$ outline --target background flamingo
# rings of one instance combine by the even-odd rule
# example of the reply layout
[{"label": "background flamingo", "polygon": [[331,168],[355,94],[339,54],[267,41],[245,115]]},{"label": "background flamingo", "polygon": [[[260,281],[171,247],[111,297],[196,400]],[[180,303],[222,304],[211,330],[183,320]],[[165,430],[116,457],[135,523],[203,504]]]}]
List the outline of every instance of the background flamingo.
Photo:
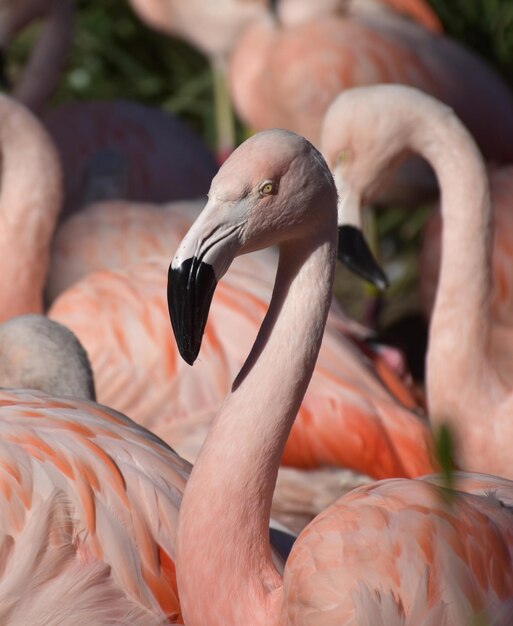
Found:
[{"label": "background flamingo", "polygon": [[388,595],[398,619],[415,623],[463,623],[475,612],[490,618],[501,609],[503,625],[512,613],[513,551],[511,547],[511,513],[489,489],[499,486],[509,502],[513,501],[513,482],[493,477],[478,476],[480,497],[456,494],[451,507],[429,481],[392,480],[354,490],[314,520],[297,539],[281,577],[271,563],[267,530],[270,502],[283,447],[314,368],[331,299],[337,245],[335,234],[337,192],[327,167],[318,152],[301,137],[282,131],[268,131],[252,137],[231,155],[213,181],[205,209],[181,243],[170,267],[169,305],[174,332],[183,358],[192,365],[198,354],[212,293],[235,255],[280,242],[280,262],[270,307],[253,347],[211,429],[189,479],[182,502],[177,535],[177,578],[184,620],[189,626],[211,624],[345,624],[358,621],[364,591],[381,606]]},{"label": "background flamingo", "polygon": [[[482,158],[471,137],[450,109],[417,91],[399,86],[380,86],[356,89],[340,96],[330,108],[326,116],[323,137],[324,151],[334,168],[339,188],[350,203],[356,205],[376,189],[380,179],[406,149],[414,151],[428,160],[436,173],[442,194],[443,230],[443,252],[439,282],[430,328],[427,362],[427,396],[430,419],[433,424],[448,423],[454,430],[461,468],[489,472],[512,477],[508,443],[511,439],[511,394],[510,369],[505,368],[502,359],[506,349],[504,336],[501,353],[494,352],[493,329],[491,314],[491,216],[488,182]],[[344,159],[337,159],[342,151]]]},{"label": "background flamingo", "polygon": [[160,203],[181,199],[202,197],[206,193],[209,183],[217,168],[213,157],[200,138],[179,119],[157,109],[126,101],[69,103],[51,110],[44,116],[44,122],[59,151],[64,171],[65,193],[64,215],[99,199],[122,199]]},{"label": "background flamingo", "polygon": [[167,616],[173,623],[179,615],[174,566],[174,537],[180,497],[191,467],[161,441],[120,414],[90,402],[52,397],[43,393],[24,391],[2,391],[0,395],[0,453],[3,460],[0,471],[0,504],[3,532],[1,540],[5,555],[1,589],[2,624],[40,623],[41,614],[59,624],[105,623],[107,619],[149,625],[162,624]]},{"label": "background flamingo", "polygon": [[29,314],[15,317],[0,324],[0,387],[31,389],[53,394],[59,396],[68,396],[83,400],[96,400],[93,373],[86,351],[71,331],[62,325],[42,315]]},{"label": "background flamingo", "polygon": [[[4,460],[0,472],[0,516],[5,533],[0,541],[8,547],[4,564],[5,579],[0,586],[2,624],[18,624],[28,616],[33,624],[42,624],[41,619],[71,626],[93,618],[95,623],[116,622],[163,625],[180,619],[173,559],[175,526],[181,494],[191,467],[155,437],[118,413],[94,404],[94,387],[91,367],[82,346],[68,329],[42,315],[25,315],[0,324],[0,385],[18,388],[0,391],[0,454]],[[300,529],[319,510],[348,488],[341,473],[310,474],[289,470],[281,473],[276,492],[277,515],[292,520]],[[280,572],[294,538],[287,529],[272,519],[270,527],[274,563]],[[29,594],[31,606],[25,607],[26,594],[16,591],[20,584]],[[138,504],[138,489],[148,498],[146,505]],[[165,515],[164,528],[155,517]],[[161,541],[160,533],[172,533]],[[124,482],[133,481],[129,489]]]},{"label": "background flamingo", "polygon": [[[378,83],[403,83],[417,87],[451,105],[475,137],[486,158],[504,162],[513,159],[513,95],[495,72],[474,54],[445,36],[434,34],[408,20],[388,15],[349,18],[331,15],[292,25],[267,18],[249,27],[239,40],[231,57],[230,72],[231,91],[236,109],[243,120],[254,129],[281,127],[299,132],[318,145],[324,112],[337,94],[351,86]],[[425,183],[429,190],[429,178]]]}]

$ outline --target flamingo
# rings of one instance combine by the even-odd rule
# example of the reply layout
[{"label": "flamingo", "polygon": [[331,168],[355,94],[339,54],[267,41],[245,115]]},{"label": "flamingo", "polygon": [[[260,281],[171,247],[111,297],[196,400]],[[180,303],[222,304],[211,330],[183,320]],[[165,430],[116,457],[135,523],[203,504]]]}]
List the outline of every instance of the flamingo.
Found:
[{"label": "flamingo", "polygon": [[319,146],[323,116],[332,100],[343,90],[353,86],[377,83],[401,83],[417,87],[452,106],[475,137],[486,158],[500,162],[513,161],[513,97],[507,86],[490,67],[471,52],[447,37],[432,33],[410,21],[386,14],[378,17],[366,16],[352,18],[334,15],[322,16],[304,23],[291,25],[267,17],[248,27],[237,43],[230,60],[230,85],[235,108],[245,123],[257,130],[281,126],[300,133]]},{"label": "flamingo", "polygon": [[96,396],[92,368],[86,352],[74,334],[67,328],[43,315],[29,314],[12,318],[0,324],[0,387],[32,389],[60,396],[69,396],[79,399],[96,401]]},{"label": "flamingo", "polygon": [[298,626],[373,623],[370,615],[382,615],[382,624],[464,624],[473,616],[507,626],[513,614],[513,522],[512,509],[513,483],[505,479],[478,474],[456,475],[456,489],[449,503],[438,477],[386,480],[351,491],[311,522],[296,540],[281,576],[272,565],[267,528],[272,493],[284,445],[313,372],[331,300],[336,254],[337,189],[322,155],[304,138],[280,129],[254,135],[231,154],[212,182],[207,205],[178,248],[169,270],[169,309],[174,332],[183,360],[192,365],[198,355],[213,292],[235,256],[270,245],[280,244],[280,260],[272,300],[256,340],[208,434],[183,494],[176,538],[176,572],[184,623],[190,626],[294,624]]},{"label": "flamingo", "polygon": [[[7,626],[24,623],[77,625],[89,620],[96,624],[161,625],[181,621],[173,558],[177,516],[183,488],[191,466],[150,433],[119,414],[95,404],[92,371],[85,350],[68,329],[42,315],[18,316],[0,325],[0,427],[0,517],[3,531],[0,542],[5,552],[0,587],[0,621]],[[286,516],[300,526],[329,496],[334,500],[335,486],[344,488],[343,476],[307,475],[288,470],[276,491],[282,495],[279,516]],[[280,571],[295,535],[272,519],[270,529],[274,562]],[[297,507],[293,514],[284,501],[288,498]],[[299,487],[299,494],[285,493]]]},{"label": "flamingo", "polygon": [[491,214],[488,179],[481,154],[467,131],[451,110],[434,99],[410,88],[398,86],[379,86],[352,90],[336,99],[326,115],[323,132],[324,152],[334,172],[341,195],[341,219],[348,221],[353,218],[361,200],[374,192],[380,180],[404,151],[409,150],[419,154],[429,162],[436,173],[441,191],[441,209],[444,221],[440,278],[430,326],[427,360],[427,401],[431,423],[435,426],[445,422],[454,430],[459,464],[466,469],[513,477],[507,443],[511,438],[512,396],[508,369],[503,368],[510,336],[502,336],[502,349],[496,352],[491,307]]}]

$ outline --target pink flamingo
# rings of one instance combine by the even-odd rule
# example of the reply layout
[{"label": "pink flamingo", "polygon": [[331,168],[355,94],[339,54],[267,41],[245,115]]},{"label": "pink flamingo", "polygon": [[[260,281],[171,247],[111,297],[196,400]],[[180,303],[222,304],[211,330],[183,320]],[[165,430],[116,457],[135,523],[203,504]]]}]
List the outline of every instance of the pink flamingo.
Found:
[{"label": "pink flamingo", "polygon": [[[327,113],[323,132],[323,150],[333,169],[342,198],[340,219],[349,220],[362,200],[372,194],[401,154],[408,150],[417,153],[428,161],[437,175],[442,195],[441,207],[444,223],[440,277],[431,321],[427,359],[427,396],[430,419],[434,426],[446,422],[454,429],[460,466],[466,469],[513,477],[507,443],[513,436],[511,430],[512,398],[508,369],[502,370],[503,354],[494,350],[491,304],[491,214],[487,175],[482,158],[474,142],[452,111],[435,100],[413,89],[399,86],[379,86],[351,90],[336,99]],[[503,335],[502,353],[510,346]]]},{"label": "pink flamingo", "polygon": [[207,205],[182,242],[170,267],[169,307],[174,331],[183,358],[192,365],[198,354],[213,292],[235,256],[273,244],[280,244],[280,262],[270,307],[249,355],[211,427],[183,494],[178,525],[176,549],[177,580],[184,622],[189,626],[216,625],[343,624],[374,623],[370,616],[381,615],[381,624],[462,624],[477,614],[505,626],[510,623],[513,607],[513,531],[510,506],[513,501],[513,482],[481,474],[455,477],[458,490],[449,504],[436,477],[422,480],[393,479],[353,490],[316,518],[298,537],[281,576],[272,565],[267,528],[271,497],[283,448],[314,369],[331,300],[336,254],[337,191],[325,162],[313,146],[301,137],[286,131],[267,131],[250,138],[230,156],[212,182]]},{"label": "pink flamingo", "polygon": [[330,15],[290,26],[267,17],[250,26],[240,38],[231,57],[230,70],[231,91],[236,109],[243,120],[254,129],[281,127],[299,132],[318,145],[323,116],[332,100],[342,91],[352,86],[377,83],[401,83],[418,87],[452,106],[476,139],[487,158],[503,162],[513,160],[513,96],[502,80],[479,58],[447,37],[432,33],[410,21],[385,14],[375,18],[370,16],[354,18]]},{"label": "pink flamingo", "polygon": [[0,4],[0,50],[4,53],[21,30],[35,20],[42,19],[43,25],[27,63],[13,86],[12,95],[24,103],[36,113],[40,113],[57,88],[72,40],[73,24],[73,0],[3,0]]}]

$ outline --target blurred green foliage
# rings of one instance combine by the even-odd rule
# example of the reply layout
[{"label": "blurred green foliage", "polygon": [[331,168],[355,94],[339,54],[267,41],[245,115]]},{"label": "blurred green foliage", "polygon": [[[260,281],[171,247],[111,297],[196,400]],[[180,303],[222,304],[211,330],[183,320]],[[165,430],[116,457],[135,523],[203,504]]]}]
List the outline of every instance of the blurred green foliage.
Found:
[{"label": "blurred green foliage", "polygon": [[509,83],[513,86],[513,0],[427,0],[440,18],[446,33],[463,42],[471,49],[490,61]]}]

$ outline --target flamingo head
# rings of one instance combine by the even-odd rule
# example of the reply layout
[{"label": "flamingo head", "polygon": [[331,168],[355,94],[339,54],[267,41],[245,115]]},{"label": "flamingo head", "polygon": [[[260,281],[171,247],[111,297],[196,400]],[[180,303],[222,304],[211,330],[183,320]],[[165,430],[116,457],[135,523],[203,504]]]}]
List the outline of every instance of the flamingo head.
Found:
[{"label": "flamingo head", "polygon": [[215,287],[236,256],[284,242],[291,242],[305,236],[314,236],[321,229],[332,229],[335,237],[337,193],[333,178],[321,154],[304,138],[286,130],[268,130],[254,135],[235,150],[225,162],[212,182],[206,206],[181,243],[169,269],[168,286],[168,301],[171,320],[178,346],[184,360],[192,365],[198,354]]}]

